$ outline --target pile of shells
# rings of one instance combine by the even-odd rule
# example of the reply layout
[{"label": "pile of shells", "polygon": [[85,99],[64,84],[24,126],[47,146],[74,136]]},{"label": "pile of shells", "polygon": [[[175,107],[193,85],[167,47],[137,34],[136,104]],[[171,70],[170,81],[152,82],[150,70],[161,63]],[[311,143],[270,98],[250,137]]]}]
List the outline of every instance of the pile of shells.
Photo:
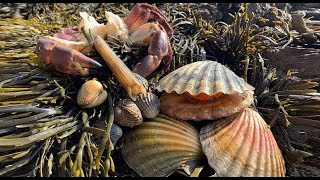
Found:
[{"label": "pile of shells", "polygon": [[[184,170],[186,174],[191,175],[196,168],[203,167],[206,162],[202,160],[206,155],[208,163],[215,171],[215,176],[284,176],[286,171],[283,157],[273,135],[267,125],[258,112],[250,108],[253,101],[253,87],[248,84],[226,67],[217,62],[209,61],[198,61],[184,66],[170,73],[159,81],[155,88],[159,91],[166,91],[160,97],[160,116],[137,122],[137,126],[126,133],[121,151],[123,157],[127,164],[141,176],[167,176],[180,169]],[[188,121],[180,121],[183,120],[205,121],[204,125],[200,128],[200,132]],[[145,109],[144,106],[139,105],[140,110]]]}]

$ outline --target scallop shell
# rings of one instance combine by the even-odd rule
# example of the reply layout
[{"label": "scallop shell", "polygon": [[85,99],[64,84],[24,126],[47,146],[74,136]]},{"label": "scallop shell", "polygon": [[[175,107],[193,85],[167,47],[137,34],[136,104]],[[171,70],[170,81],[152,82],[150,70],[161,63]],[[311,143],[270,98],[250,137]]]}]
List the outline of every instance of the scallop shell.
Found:
[{"label": "scallop shell", "polygon": [[238,112],[251,104],[253,100],[253,91],[248,91],[242,94],[238,93],[230,95],[222,95],[217,98],[205,101],[195,99],[183,94],[180,95],[174,92],[169,94],[165,93],[160,98],[160,109],[162,113],[170,117],[180,120],[193,120],[197,121],[206,120],[212,120],[217,119],[221,117],[226,117]]},{"label": "scallop shell", "polygon": [[138,106],[141,111],[143,117],[148,118],[152,118],[156,117],[159,113],[160,109],[160,101],[158,97],[154,94],[150,92],[147,92],[145,95],[141,94],[140,94],[135,102],[137,106]]},{"label": "scallop shell", "polygon": [[86,108],[90,108],[95,107],[100,105],[106,101],[108,95],[106,91],[103,89],[103,85],[98,81],[93,79],[86,82],[82,85],[78,93],[77,98],[77,102],[81,107]]},{"label": "scallop shell", "polygon": [[129,99],[123,99],[118,102],[114,110],[115,117],[114,121],[121,126],[127,127],[131,127],[139,125],[143,122],[143,120],[141,112],[137,105],[132,101]]},{"label": "scallop shell", "polygon": [[247,91],[253,91],[254,88],[239,77],[233,72],[229,69],[223,65],[217,62],[213,61],[198,61],[181,67],[177,69],[170,73],[160,80],[156,86],[156,88],[159,92],[164,91],[168,93],[175,92],[179,94],[182,94],[186,92],[194,96],[201,94],[205,94],[210,96],[215,95],[218,93],[229,94],[239,93],[243,93]]},{"label": "scallop shell", "polygon": [[199,132],[191,125],[185,122],[172,119],[163,115],[160,115],[155,118],[149,119],[128,133],[124,138],[124,143],[122,149],[122,154],[124,159],[130,167],[136,171],[141,176],[152,176],[156,177],[169,175],[179,169],[186,169],[186,167],[193,167],[199,165],[199,163],[204,157],[199,139]]},{"label": "scallop shell", "polygon": [[229,117],[222,120],[213,122],[202,127],[200,134],[200,139],[204,153],[207,157],[209,165],[215,170],[217,176],[285,176],[285,166],[283,157],[270,129],[260,115],[255,111],[249,108],[248,107],[234,117]]}]

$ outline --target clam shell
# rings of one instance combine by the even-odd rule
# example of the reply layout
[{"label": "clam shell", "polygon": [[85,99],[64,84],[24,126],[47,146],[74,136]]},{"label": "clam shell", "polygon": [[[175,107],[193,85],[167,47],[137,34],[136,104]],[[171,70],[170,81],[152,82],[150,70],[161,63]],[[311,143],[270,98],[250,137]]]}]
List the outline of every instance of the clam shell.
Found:
[{"label": "clam shell", "polygon": [[143,120],[141,112],[137,105],[132,101],[129,99],[123,99],[118,102],[114,110],[115,117],[114,121],[121,126],[127,127],[131,127],[139,125],[143,122]]},{"label": "clam shell", "polygon": [[209,165],[215,170],[217,176],[285,176],[285,169],[284,160],[272,133],[263,119],[256,111],[249,108],[248,107],[234,117],[229,117],[222,120],[213,122],[202,127],[200,134],[200,139],[204,153],[207,157]]},{"label": "clam shell", "polygon": [[148,92],[144,95],[145,94],[140,94],[135,102],[137,106],[138,106],[141,111],[143,117],[148,118],[152,118],[156,117],[159,113],[160,109],[160,101],[158,97],[154,94],[150,92]]},{"label": "clam shell", "polygon": [[162,115],[160,115],[155,118],[149,119],[125,135],[122,150],[122,154],[124,159],[130,167],[136,171],[141,176],[156,176],[156,177],[169,175],[178,169],[188,166],[186,165],[192,166],[197,165],[204,157],[199,139],[199,132],[191,125],[185,122],[172,119]]},{"label": "clam shell", "polygon": [[95,107],[100,105],[106,101],[108,95],[106,91],[103,88],[103,86],[99,81],[95,80],[89,80],[82,85],[78,93],[77,98],[77,102],[81,107],[86,108],[90,108]]},{"label": "clam shell", "polygon": [[175,92],[181,94],[187,92],[193,96],[201,94],[205,94],[211,96],[220,93],[226,94],[243,93],[247,91],[253,91],[254,88],[239,77],[233,72],[229,69],[223,65],[217,62],[213,61],[198,61],[181,67],[177,69],[170,73],[160,80],[156,86],[156,88],[159,92],[164,91],[168,93]]},{"label": "clam shell", "polygon": [[160,107],[161,113],[178,120],[193,120],[197,121],[206,120],[213,120],[222,117],[226,117],[238,112],[248,106],[253,102],[253,91],[248,91],[242,94],[237,93],[230,95],[222,95],[214,99],[206,100],[208,101],[198,100],[190,97],[184,94],[180,95],[174,92],[169,94],[165,93],[161,95],[160,100]]}]

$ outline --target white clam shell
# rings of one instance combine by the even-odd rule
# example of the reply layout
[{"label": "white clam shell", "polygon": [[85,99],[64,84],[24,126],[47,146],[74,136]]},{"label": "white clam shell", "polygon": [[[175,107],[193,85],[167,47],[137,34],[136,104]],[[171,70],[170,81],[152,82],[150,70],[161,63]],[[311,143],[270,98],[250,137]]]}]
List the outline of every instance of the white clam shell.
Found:
[{"label": "white clam shell", "polygon": [[100,105],[106,101],[108,95],[106,91],[103,88],[103,86],[99,81],[95,80],[89,80],[82,85],[78,93],[77,98],[77,102],[81,107],[86,108],[90,108],[95,107]]}]

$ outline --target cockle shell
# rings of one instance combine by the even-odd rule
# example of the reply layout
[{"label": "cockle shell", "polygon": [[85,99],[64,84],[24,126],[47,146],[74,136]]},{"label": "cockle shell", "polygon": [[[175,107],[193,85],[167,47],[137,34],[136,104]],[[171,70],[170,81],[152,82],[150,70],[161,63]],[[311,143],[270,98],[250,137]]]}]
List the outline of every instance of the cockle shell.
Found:
[{"label": "cockle shell", "polygon": [[106,91],[103,88],[103,86],[99,81],[95,80],[89,80],[82,85],[78,93],[77,98],[77,102],[81,107],[86,108],[90,108],[95,107],[100,105],[106,101],[108,95]]},{"label": "cockle shell", "polygon": [[149,119],[141,124],[125,135],[122,150],[122,154],[124,159],[130,167],[136,171],[141,176],[156,176],[156,177],[169,175],[179,169],[186,169],[186,167],[193,167],[199,164],[204,157],[199,139],[199,132],[191,125],[183,121],[178,121],[162,115],[160,115],[155,118]]},{"label": "cockle shell", "polygon": [[229,69],[223,65],[217,62],[213,61],[198,61],[181,67],[175,70],[167,75],[163,78],[159,80],[159,82],[156,86],[156,88],[159,92],[164,91],[167,93],[175,92],[179,94],[188,93],[192,96],[202,95],[213,96],[219,94],[217,93],[230,94],[239,93],[243,93],[247,91],[253,91],[254,88],[239,77],[233,72]]},{"label": "cockle shell", "polygon": [[204,153],[207,157],[209,165],[215,170],[217,176],[285,176],[285,166],[283,157],[272,133],[265,122],[259,114],[259,113],[252,109],[247,108],[238,114],[218,121],[215,121],[206,125],[201,128],[200,139]]},{"label": "cockle shell", "polygon": [[174,92],[169,94],[166,93],[160,96],[160,101],[161,107],[160,105],[161,112],[173,118],[180,120],[194,120],[196,121],[217,119],[221,117],[226,117],[238,112],[242,109],[249,106],[253,100],[253,91],[248,91],[242,94],[238,93],[230,95],[222,95],[218,98],[212,99],[205,101],[192,98],[184,94],[180,95]]},{"label": "cockle shell", "polygon": [[129,99],[124,99],[119,101],[114,109],[115,118],[114,121],[121,126],[127,127],[131,127],[139,125],[143,122],[143,120],[141,112],[137,105],[132,101]]},{"label": "cockle shell", "polygon": [[153,118],[157,116],[159,114],[160,108],[160,101],[158,97],[154,94],[150,92],[148,92],[144,95],[145,94],[140,94],[135,102],[137,106],[138,106],[141,111],[143,117],[149,118]]},{"label": "cockle shell", "polygon": [[134,73],[135,76],[138,80],[144,87],[146,89],[148,89],[149,85],[148,81],[143,77],[140,75],[136,73]]}]

